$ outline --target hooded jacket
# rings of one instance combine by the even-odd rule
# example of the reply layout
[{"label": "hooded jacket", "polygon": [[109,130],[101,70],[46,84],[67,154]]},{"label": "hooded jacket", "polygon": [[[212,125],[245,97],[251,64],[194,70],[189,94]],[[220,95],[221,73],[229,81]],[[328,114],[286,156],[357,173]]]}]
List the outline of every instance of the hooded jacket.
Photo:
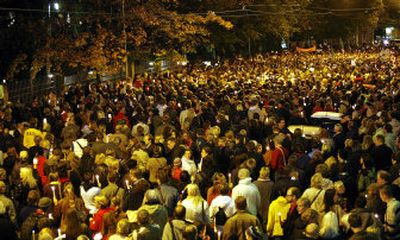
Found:
[{"label": "hooded jacket", "polygon": [[247,205],[247,209],[251,214],[256,216],[259,208],[260,207],[261,199],[259,191],[256,185],[255,185],[250,181],[253,180],[249,177],[244,179],[239,180],[239,181],[238,185],[233,188],[232,193],[232,200],[236,199],[236,197],[241,196],[242,196],[246,198]]},{"label": "hooded jacket", "polygon": [[283,223],[286,219],[289,211],[290,205],[287,201],[283,196],[280,196],[270,204],[269,208],[268,217],[267,231],[269,234],[269,236],[275,236],[273,237],[283,236],[284,234],[282,226],[283,226]]}]

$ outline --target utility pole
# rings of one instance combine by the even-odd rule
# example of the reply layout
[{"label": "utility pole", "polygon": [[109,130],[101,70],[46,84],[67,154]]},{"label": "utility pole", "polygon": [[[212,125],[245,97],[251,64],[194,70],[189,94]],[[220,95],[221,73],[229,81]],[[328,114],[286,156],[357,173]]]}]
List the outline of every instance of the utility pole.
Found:
[{"label": "utility pole", "polygon": [[122,13],[123,29],[124,47],[125,52],[126,56],[125,65],[125,79],[127,80],[129,75],[128,73],[129,67],[128,68],[128,63],[129,57],[128,59],[127,44],[127,38],[125,16],[125,0],[122,0]]}]

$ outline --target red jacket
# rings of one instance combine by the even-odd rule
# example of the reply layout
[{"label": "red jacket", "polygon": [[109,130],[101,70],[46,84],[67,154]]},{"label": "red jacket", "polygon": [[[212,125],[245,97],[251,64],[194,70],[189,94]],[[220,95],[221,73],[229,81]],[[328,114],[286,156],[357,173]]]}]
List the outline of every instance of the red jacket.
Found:
[{"label": "red jacket", "polygon": [[125,114],[121,112],[120,112],[114,117],[113,121],[114,127],[119,123],[124,122],[130,129],[131,127],[129,120],[127,116],[125,116]]},{"label": "red jacket", "polygon": [[93,233],[101,232],[103,223],[103,216],[107,213],[115,209],[111,208],[104,208],[106,209],[101,209],[95,214],[94,214],[93,218],[90,222],[90,231],[91,229]]},{"label": "red jacket", "polygon": [[289,151],[283,147],[276,147],[274,151],[272,153],[272,157],[270,165],[272,170],[279,170],[283,169],[286,165],[288,160],[289,155]]},{"label": "red jacket", "polygon": [[48,183],[48,179],[44,172],[45,168],[46,157],[42,156],[38,156],[37,159],[38,161],[37,166],[37,170],[39,177],[40,175],[42,186],[46,185]]},{"label": "red jacket", "polygon": [[171,177],[176,180],[180,182],[180,175],[182,171],[183,170],[179,167],[173,167],[171,171]]}]

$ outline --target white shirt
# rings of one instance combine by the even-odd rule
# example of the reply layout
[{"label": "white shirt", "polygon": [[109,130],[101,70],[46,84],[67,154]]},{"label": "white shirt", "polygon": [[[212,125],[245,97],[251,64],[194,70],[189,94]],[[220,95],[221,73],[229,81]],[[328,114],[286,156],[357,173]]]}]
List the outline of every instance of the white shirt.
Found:
[{"label": "white shirt", "polygon": [[[209,223],[209,219],[208,215],[209,211],[208,209],[209,207],[206,201],[203,200],[202,204],[195,205],[192,199],[188,198],[186,198],[186,199],[182,201],[182,206],[184,206],[186,210],[186,220],[190,221],[191,222],[204,222],[204,220]],[[204,210],[204,218],[206,219],[203,219],[203,208]]]},{"label": "white shirt", "polygon": [[235,209],[234,202],[230,196],[226,196],[220,195],[215,198],[212,201],[209,208],[209,215],[211,219],[213,219],[215,215],[219,210],[219,208],[222,208],[228,218],[232,216],[235,212]]},{"label": "white shirt", "polygon": [[186,157],[182,157],[181,159],[182,165],[182,170],[187,171],[191,176],[196,173],[197,169],[196,164],[194,161],[195,160],[187,159]]},{"label": "white shirt", "polygon": [[101,190],[101,189],[97,187],[93,187],[91,188],[87,191],[86,192],[82,185],[80,188],[81,196],[84,202],[86,209],[88,209],[90,214],[94,214],[96,213],[98,209],[95,207],[94,198],[96,196],[100,194]]}]

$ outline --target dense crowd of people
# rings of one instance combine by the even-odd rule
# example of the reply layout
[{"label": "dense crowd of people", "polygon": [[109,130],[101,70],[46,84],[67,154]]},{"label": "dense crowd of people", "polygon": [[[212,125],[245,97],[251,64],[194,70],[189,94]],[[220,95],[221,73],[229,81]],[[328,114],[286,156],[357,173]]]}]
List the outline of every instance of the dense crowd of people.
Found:
[{"label": "dense crowd of people", "polygon": [[[397,52],[385,57],[378,49],[371,48],[353,52],[285,53],[272,53],[248,59],[238,58],[216,63],[211,66],[191,65],[168,73],[139,74],[132,80],[79,84],[67,87],[58,95],[53,92],[35,98],[28,104],[17,102],[2,102],[0,112],[0,227],[4,239],[81,239],[195,240],[264,239],[318,239],[329,240],[352,239],[400,239],[400,174],[400,113],[399,92],[400,64]],[[323,111],[342,113],[340,120],[315,121],[310,115]],[[289,132],[288,125],[316,125],[319,130],[310,134],[302,126]]]}]

